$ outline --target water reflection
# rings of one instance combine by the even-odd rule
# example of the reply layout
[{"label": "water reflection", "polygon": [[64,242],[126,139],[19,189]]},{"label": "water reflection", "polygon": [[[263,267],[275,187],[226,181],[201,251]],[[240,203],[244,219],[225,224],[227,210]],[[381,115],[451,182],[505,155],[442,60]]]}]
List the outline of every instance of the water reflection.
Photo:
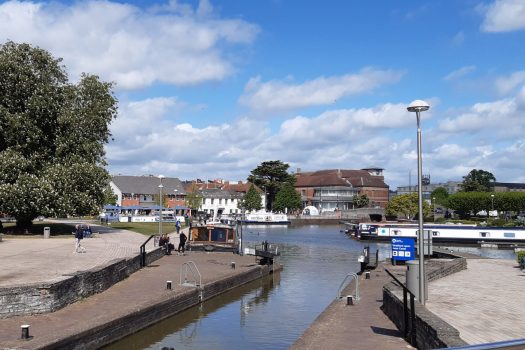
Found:
[{"label": "water reflection", "polygon": [[[379,249],[382,260],[390,257],[390,245],[383,243],[365,243],[351,239],[342,232],[340,226],[267,227],[261,226],[244,227],[243,234],[244,242],[248,244],[259,244],[265,240],[277,244],[282,254],[281,261],[285,269],[280,273],[246,285],[208,301],[201,305],[176,315],[108,347],[105,349],[159,349],[165,346],[180,349],[287,349],[308,327],[315,319],[335,298],[340,284],[346,275],[359,269],[358,257],[365,245],[369,245],[372,253]],[[456,249],[498,258],[507,258],[513,252],[462,247]]]}]

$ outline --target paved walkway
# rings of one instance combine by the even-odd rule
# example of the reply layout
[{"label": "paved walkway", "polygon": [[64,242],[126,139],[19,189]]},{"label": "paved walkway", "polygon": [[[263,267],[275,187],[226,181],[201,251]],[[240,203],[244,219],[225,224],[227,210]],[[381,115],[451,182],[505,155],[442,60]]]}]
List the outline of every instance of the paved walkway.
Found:
[{"label": "paved walkway", "polygon": [[[37,349],[54,343],[61,339],[79,334],[85,331],[106,325],[119,318],[135,313],[168,300],[174,300],[182,294],[187,292],[189,287],[179,285],[180,271],[183,263],[191,260],[197,265],[202,276],[202,281],[204,285],[256,268],[254,256],[241,256],[230,253],[221,253],[191,252],[184,256],[172,255],[163,257],[147,267],[136,272],[126,279],[116,284],[104,292],[95,295],[51,313],[31,316],[18,316],[6,319],[0,319],[0,349]],[[20,340],[21,328],[23,324],[30,324],[30,334],[33,338],[28,341]],[[172,290],[166,290],[166,280],[172,280]],[[236,262],[236,269],[231,269],[231,262]]]},{"label": "paved walkway", "polygon": [[[74,235],[52,237],[47,239],[35,237],[5,238],[0,243],[0,258],[2,265],[0,272],[0,287],[23,285],[42,282],[51,282],[63,279],[63,275],[91,269],[96,266],[100,266],[114,259],[133,257],[139,255],[139,247],[146,241],[147,236],[132,231],[111,229],[110,227],[91,225],[94,235],[81,241],[81,245],[86,249],[86,253],[74,253],[75,243]],[[170,234],[172,243],[178,245],[178,238],[177,234]],[[154,249],[152,239],[146,247],[147,252]]]},{"label": "paved walkway", "polygon": [[[379,349],[386,350],[415,349],[403,339],[402,334],[383,312],[380,308],[382,304],[382,286],[392,280],[380,265],[377,270],[371,272],[371,279],[364,279],[364,275],[359,277],[359,290],[360,300],[351,306],[346,306],[346,299],[334,301],[316,320],[309,328],[293,345],[290,349],[294,350],[313,349]],[[344,295],[354,294],[355,288],[353,284],[345,289]]]},{"label": "paved walkway", "polygon": [[470,344],[476,344],[525,338],[525,273],[521,272],[516,261],[510,260],[488,259],[467,259],[467,270],[462,271],[430,283],[428,288],[429,296],[426,306],[432,312],[454,327],[459,330],[461,339]]}]

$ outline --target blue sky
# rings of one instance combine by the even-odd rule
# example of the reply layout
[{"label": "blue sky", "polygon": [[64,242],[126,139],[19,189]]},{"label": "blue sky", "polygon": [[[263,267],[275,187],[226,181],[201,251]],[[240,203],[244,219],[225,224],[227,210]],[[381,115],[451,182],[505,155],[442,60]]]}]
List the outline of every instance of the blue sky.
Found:
[{"label": "blue sky", "polygon": [[406,106],[414,99],[425,99],[432,107],[423,115],[423,172],[430,175],[433,182],[459,180],[474,168],[491,171],[501,182],[525,182],[523,154],[525,146],[525,0],[363,1],[291,1],[285,0],[233,1],[182,1],[112,1],[53,2],[11,1],[0,2],[0,41],[28,42],[46,49],[63,59],[72,80],[77,80],[81,72],[89,72],[116,83],[115,93],[119,100],[119,116],[111,126],[114,140],[106,147],[110,173],[132,175],[159,174],[187,179],[208,179],[245,180],[251,170],[265,160],[280,160],[305,171],[331,168],[356,169],[374,166],[384,168],[386,181],[392,189],[408,184],[410,171],[415,184],[417,164],[415,115],[406,111]]}]

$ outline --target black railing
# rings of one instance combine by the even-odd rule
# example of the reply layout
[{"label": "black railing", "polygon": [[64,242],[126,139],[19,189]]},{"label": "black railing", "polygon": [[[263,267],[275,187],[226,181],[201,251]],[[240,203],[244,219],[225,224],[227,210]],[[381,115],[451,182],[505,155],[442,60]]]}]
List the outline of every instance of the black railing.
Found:
[{"label": "black railing", "polygon": [[140,265],[141,267],[145,267],[146,265],[146,249],[145,247],[148,242],[153,238],[157,237],[157,235],[151,235],[140,247]]},{"label": "black railing", "polygon": [[[389,276],[393,278],[396,283],[403,289],[403,302],[404,324],[404,336],[407,341],[409,341],[412,346],[416,346],[416,327],[415,304],[415,297],[413,293],[402,283],[387,269],[385,269]],[[409,321],[408,295],[410,293],[410,324]]]}]

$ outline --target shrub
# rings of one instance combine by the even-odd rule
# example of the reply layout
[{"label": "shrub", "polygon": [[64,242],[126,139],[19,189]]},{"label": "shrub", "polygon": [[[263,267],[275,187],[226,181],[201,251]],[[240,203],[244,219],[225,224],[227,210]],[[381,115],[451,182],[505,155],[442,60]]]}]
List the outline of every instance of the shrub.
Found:
[{"label": "shrub", "polygon": [[517,262],[521,265],[522,262],[524,257],[525,257],[525,250],[521,250],[516,252],[516,256]]}]

